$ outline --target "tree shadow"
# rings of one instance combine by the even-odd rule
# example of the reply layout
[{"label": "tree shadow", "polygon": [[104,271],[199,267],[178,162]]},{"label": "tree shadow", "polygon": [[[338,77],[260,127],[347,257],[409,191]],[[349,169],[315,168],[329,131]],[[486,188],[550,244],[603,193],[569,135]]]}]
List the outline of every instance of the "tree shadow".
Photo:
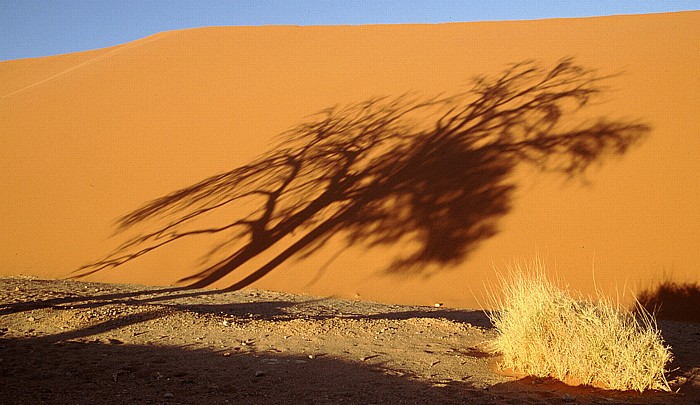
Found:
[{"label": "tree shadow", "polygon": [[697,283],[678,283],[668,280],[661,283],[653,289],[648,289],[641,292],[637,298],[638,304],[648,312],[654,314],[659,319],[682,321],[700,323],[700,285]]},{"label": "tree shadow", "polygon": [[[621,155],[651,130],[646,124],[602,118],[593,121],[579,118],[580,111],[604,90],[602,77],[567,58],[547,70],[530,61],[512,65],[499,76],[475,78],[471,90],[424,100],[409,94],[394,98],[379,98],[344,107],[331,108],[282,135],[279,146],[257,160],[155,200],[118,219],[119,233],[142,225],[147,229],[123,244],[103,259],[84,266],[72,274],[81,277],[123,264],[176,241],[201,235],[220,235],[224,239],[207,257],[230,251],[222,261],[205,263],[197,272],[179,281],[196,288],[213,284],[263,253],[280,252],[229,288],[244,288],[269,273],[292,256],[301,257],[312,254],[334,237],[342,237],[348,246],[415,245],[414,252],[397,258],[386,269],[398,272],[423,271],[431,264],[448,265],[463,261],[480,243],[498,233],[498,220],[509,212],[516,184],[512,178],[515,167],[528,162],[543,171],[559,173],[568,178],[580,175],[592,164],[612,155]],[[217,216],[225,218],[213,226],[208,221]]]}]

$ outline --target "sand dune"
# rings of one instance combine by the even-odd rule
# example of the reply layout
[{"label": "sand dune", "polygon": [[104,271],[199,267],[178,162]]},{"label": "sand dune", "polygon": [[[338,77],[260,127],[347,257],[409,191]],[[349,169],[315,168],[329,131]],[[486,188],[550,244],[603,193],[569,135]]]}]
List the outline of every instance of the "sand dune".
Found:
[{"label": "sand dune", "polygon": [[[168,32],[112,48],[45,58],[0,62],[0,113],[2,193],[0,197],[0,274],[63,277],[86,264],[100,260],[129,237],[154,225],[146,222],[125,234],[115,233],[115,220],[152,200],[249,163],[269,152],[284,132],[314,118],[309,116],[332,106],[343,106],[381,96],[395,97],[408,92],[421,99],[467,90],[476,75],[497,76],[512,63],[533,60],[547,68],[569,55],[581,65],[608,76],[603,93],[577,117],[578,126],[600,119],[648,124],[650,132],[624,154],[591,166],[584,176],[569,179],[521,165],[504,180],[514,186],[507,211],[496,218],[494,232],[473,245],[459,260],[410,270],[388,267],[417,248],[408,234],[392,243],[369,247],[365,238],[348,245],[343,231],[333,232],[324,247],[294,255],[251,285],[256,288],[374,300],[395,303],[477,307],[484,303],[484,286],[494,279],[493,266],[539,253],[570,287],[588,293],[596,286],[609,294],[652,288],[665,279],[691,284],[700,280],[700,177],[700,119],[700,24],[700,12],[558,20],[420,25],[336,27],[221,27]],[[171,285],[232,253],[233,245],[211,252],[231,234],[223,236],[201,235],[172,243],[120,266],[89,275],[88,280]],[[212,286],[230,286],[255,271],[305,235],[291,234]],[[241,211],[219,211],[205,220],[220,225]]]}]

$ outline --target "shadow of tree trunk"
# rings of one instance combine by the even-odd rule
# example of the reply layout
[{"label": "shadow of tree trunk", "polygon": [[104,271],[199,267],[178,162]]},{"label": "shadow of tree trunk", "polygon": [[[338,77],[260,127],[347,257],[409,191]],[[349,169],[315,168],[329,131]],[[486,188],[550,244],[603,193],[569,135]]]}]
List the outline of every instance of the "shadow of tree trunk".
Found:
[{"label": "shadow of tree trunk", "polygon": [[[230,233],[229,240],[240,244],[227,258],[181,280],[197,288],[216,282],[273,247],[290,235],[301,235],[275,257],[230,288],[242,288],[268,274],[292,256],[312,254],[335,235],[343,235],[347,244],[390,245],[411,238],[420,247],[411,255],[390,264],[391,271],[419,271],[430,263],[448,264],[463,260],[483,241],[498,233],[497,222],[511,210],[511,196],[517,185],[510,178],[516,166],[525,163],[569,177],[580,175],[592,164],[610,155],[621,155],[650,131],[648,126],[639,122],[613,121],[602,118],[592,122],[579,120],[578,112],[603,91],[600,83],[606,79],[566,58],[548,70],[532,62],[515,63],[497,77],[478,77],[469,91],[422,100],[413,95],[374,99],[353,105],[326,109],[315,118],[283,134],[279,146],[255,161],[153,201],[119,219],[118,231],[153,222],[153,229],[127,241],[103,259],[79,268],[74,274],[77,278],[121,265],[175,241],[197,235]],[[197,227],[197,221],[210,213],[255,200],[254,209],[240,210],[238,217],[215,227]]]}]

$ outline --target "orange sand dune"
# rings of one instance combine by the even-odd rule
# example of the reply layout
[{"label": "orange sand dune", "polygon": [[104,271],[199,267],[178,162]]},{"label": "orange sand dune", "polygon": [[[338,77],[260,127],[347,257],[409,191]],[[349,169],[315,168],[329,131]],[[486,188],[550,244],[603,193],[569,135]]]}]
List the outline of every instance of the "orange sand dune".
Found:
[{"label": "orange sand dune", "polygon": [[[583,178],[569,180],[521,165],[505,179],[514,186],[507,212],[495,219],[495,233],[474,244],[459,260],[406,269],[390,266],[416,248],[409,236],[372,247],[361,238],[348,246],[342,228],[321,247],[297,253],[251,285],[258,288],[402,303],[475,307],[484,304],[484,285],[494,281],[494,269],[517,258],[544,257],[553,273],[578,290],[588,294],[596,286],[609,294],[647,289],[666,279],[689,284],[700,280],[700,76],[700,11],[651,15],[535,21],[344,27],[242,27],[208,28],[167,32],[120,46],[81,53],[0,63],[0,162],[3,192],[0,196],[0,273],[63,277],[80,267],[101,259],[143,227],[116,234],[115,220],[152,200],[253,161],[274,148],[283,132],[314,119],[311,115],[329,107],[342,106],[380,96],[396,97],[407,92],[420,99],[467,90],[476,75],[498,76],[511,63],[534,59],[545,68],[570,55],[579,64],[613,76],[605,81],[606,88],[582,114],[589,118],[643,123],[651,127],[647,137],[623,155],[591,166]],[[231,254],[249,236],[211,252],[233,234],[203,234],[171,243],[116,268],[108,268],[87,277],[98,281],[158,284],[172,284]],[[305,236],[292,232],[288,236],[212,285],[218,287],[234,285]],[[238,208],[205,218],[213,225],[239,214]],[[252,199],[241,210],[262,202]]]}]

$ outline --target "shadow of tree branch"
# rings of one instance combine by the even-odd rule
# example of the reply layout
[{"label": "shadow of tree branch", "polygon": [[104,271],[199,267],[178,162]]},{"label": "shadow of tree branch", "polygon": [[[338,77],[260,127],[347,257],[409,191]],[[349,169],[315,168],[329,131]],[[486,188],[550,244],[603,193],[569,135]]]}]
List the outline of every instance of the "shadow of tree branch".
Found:
[{"label": "shadow of tree branch", "polygon": [[[263,277],[292,256],[311,254],[341,232],[347,244],[390,245],[411,238],[419,247],[409,256],[398,259],[388,267],[394,271],[419,270],[431,263],[446,264],[463,260],[483,241],[497,234],[497,221],[509,212],[515,184],[510,178],[515,167],[525,162],[545,171],[572,177],[582,174],[593,163],[612,155],[621,155],[651,130],[643,123],[599,119],[591,123],[578,118],[576,114],[602,91],[604,78],[566,58],[547,70],[530,61],[511,65],[499,77],[476,77],[470,91],[423,100],[409,93],[395,98],[377,98],[344,107],[333,107],[281,135],[280,145],[259,159],[153,201],[119,219],[117,231],[124,231],[138,224],[154,222],[153,230],[129,240],[103,259],[79,268],[73,275],[80,277],[121,265],[178,240],[204,234],[226,234],[231,244],[223,243],[216,249],[232,249],[226,258],[180,281],[201,288],[216,282],[291,235],[300,235],[275,257],[230,288],[242,288]],[[237,204],[254,208],[235,210],[239,216],[217,226],[197,227],[198,219]]]}]

